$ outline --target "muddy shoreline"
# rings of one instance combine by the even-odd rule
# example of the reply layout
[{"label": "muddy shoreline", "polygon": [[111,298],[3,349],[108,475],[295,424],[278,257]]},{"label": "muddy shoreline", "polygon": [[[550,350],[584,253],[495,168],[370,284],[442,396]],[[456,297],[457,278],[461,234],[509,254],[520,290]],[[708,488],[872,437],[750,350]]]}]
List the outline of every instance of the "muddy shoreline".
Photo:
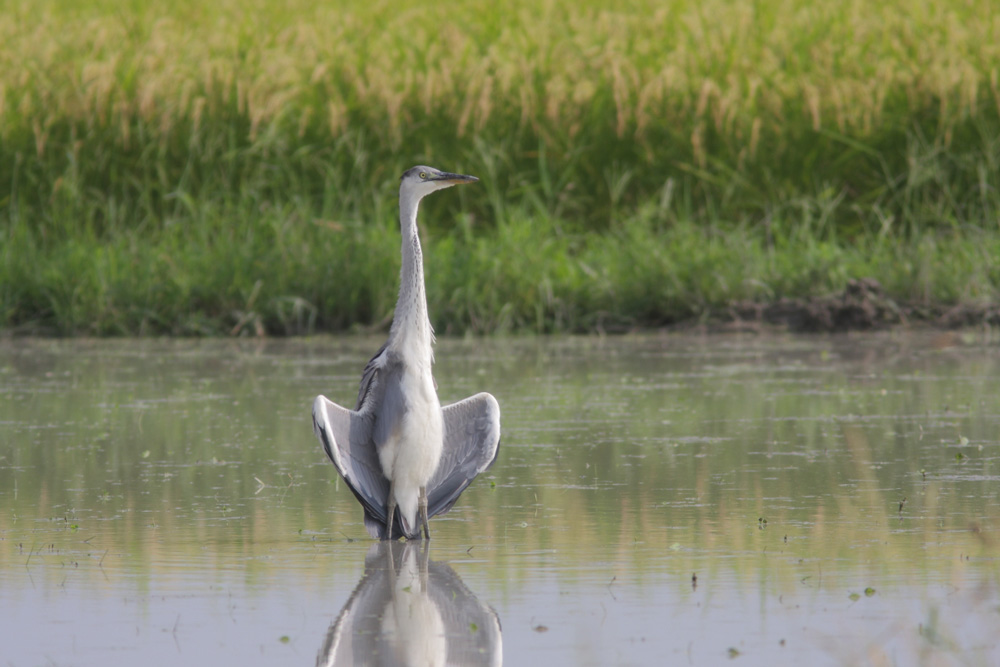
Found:
[{"label": "muddy shoreline", "polygon": [[746,301],[736,302],[726,309],[713,313],[714,327],[723,330],[756,330],[776,328],[792,332],[808,333],[865,331],[914,326],[923,328],[956,329],[980,326],[1000,326],[1000,303],[966,303],[951,305],[900,302],[891,298],[877,281],[872,279],[851,280],[841,294],[803,299],[799,298],[782,298],[773,302],[762,303]]},{"label": "muddy shoreline", "polygon": [[[979,327],[1000,327],[1000,303],[970,302],[957,304],[911,303],[893,300],[877,280],[867,278],[851,280],[840,294],[802,298],[782,298],[770,302],[737,301],[726,307],[714,309],[704,316],[659,324],[648,324],[600,322],[592,329],[575,332],[581,334],[613,335],[645,330],[698,331],[717,333],[750,332],[839,333],[853,331],[875,331],[896,328],[913,328],[951,330]],[[50,328],[27,325],[0,330],[0,338],[40,337],[66,338]],[[361,329],[366,333],[387,332],[391,319],[387,318],[376,325]],[[285,338],[273,333],[258,333],[258,337]]]}]

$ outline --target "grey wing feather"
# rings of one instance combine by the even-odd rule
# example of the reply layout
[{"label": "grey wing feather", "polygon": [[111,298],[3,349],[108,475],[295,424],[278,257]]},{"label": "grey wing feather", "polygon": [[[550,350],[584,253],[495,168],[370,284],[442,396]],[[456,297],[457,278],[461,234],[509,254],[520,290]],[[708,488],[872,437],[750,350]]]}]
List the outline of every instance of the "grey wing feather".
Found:
[{"label": "grey wing feather", "polygon": [[388,353],[388,343],[385,343],[367,364],[362,374],[356,411],[365,414],[370,414],[373,421],[373,428],[371,432],[371,439],[376,451],[387,441],[402,419],[405,412],[405,404],[401,385],[402,365]]},{"label": "grey wing feather", "polygon": [[394,430],[398,428],[405,413],[405,401],[402,391],[401,377],[403,369],[400,363],[386,360],[384,367],[379,371],[378,388],[378,407],[372,435],[376,450],[382,447],[390,438]]},{"label": "grey wing feather", "polygon": [[365,524],[372,537],[382,539],[384,532],[384,526],[387,515],[386,501],[389,485],[382,472],[375,448],[371,443],[372,439],[373,421],[371,415],[348,410],[319,395],[314,401],[313,412],[314,430],[324,450],[365,510]]},{"label": "grey wing feather", "polygon": [[497,456],[500,437],[500,414],[498,402],[491,394],[483,392],[443,408],[444,430],[444,446],[438,467],[428,486],[428,516],[433,516],[447,512],[477,475],[491,466]]},{"label": "grey wing feather", "polygon": [[386,342],[367,363],[363,371],[355,410],[360,411],[377,383],[378,371],[384,363],[382,357],[388,347],[388,342]]}]

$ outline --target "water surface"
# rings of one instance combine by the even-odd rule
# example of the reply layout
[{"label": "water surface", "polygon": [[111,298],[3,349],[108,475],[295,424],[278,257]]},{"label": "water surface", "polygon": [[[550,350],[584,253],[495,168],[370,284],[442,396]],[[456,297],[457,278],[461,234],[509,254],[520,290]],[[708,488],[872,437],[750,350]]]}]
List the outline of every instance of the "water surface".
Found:
[{"label": "water surface", "polygon": [[315,393],[352,405],[361,368],[382,340],[354,338],[278,341],[3,341],[0,350],[0,665],[307,664],[366,659],[368,663],[418,662],[597,665],[681,664],[996,664],[1000,659],[1000,507],[1000,345],[987,334],[974,332],[817,337],[652,336],[438,342],[436,374],[443,403],[486,389],[501,401],[503,435],[498,461],[466,491],[450,514],[431,520],[431,545],[380,546],[367,539],[360,507],[325,460],[311,430],[310,407]]}]

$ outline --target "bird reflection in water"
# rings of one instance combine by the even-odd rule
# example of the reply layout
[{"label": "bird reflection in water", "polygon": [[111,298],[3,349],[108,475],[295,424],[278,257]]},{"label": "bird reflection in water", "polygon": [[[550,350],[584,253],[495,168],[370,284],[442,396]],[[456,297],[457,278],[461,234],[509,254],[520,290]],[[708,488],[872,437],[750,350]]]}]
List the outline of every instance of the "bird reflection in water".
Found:
[{"label": "bird reflection in water", "polygon": [[317,665],[380,665],[391,666],[468,665],[499,665],[503,662],[500,619],[491,607],[479,601],[448,564],[429,560],[429,542],[382,542],[371,545],[365,559],[365,573],[340,614],[331,626],[317,658]]}]

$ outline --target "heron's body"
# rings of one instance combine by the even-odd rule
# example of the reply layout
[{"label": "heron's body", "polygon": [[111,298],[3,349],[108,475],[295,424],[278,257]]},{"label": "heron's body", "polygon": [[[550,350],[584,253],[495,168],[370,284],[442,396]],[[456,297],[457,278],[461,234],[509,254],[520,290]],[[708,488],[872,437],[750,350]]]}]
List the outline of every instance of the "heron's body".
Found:
[{"label": "heron's body", "polygon": [[397,534],[418,537],[421,526],[429,538],[428,517],[448,511],[466,485],[494,460],[499,440],[499,409],[493,396],[483,393],[442,409],[433,377],[433,333],[427,311],[422,255],[417,226],[417,210],[420,199],[431,191],[462,182],[474,182],[475,178],[445,173],[426,167],[415,167],[402,175],[400,191],[400,223],[402,236],[400,290],[388,341],[364,368],[356,409],[352,412],[318,396],[313,407],[314,428],[326,452],[365,508],[365,522],[372,536],[390,538]]},{"label": "heron's body", "polygon": [[[421,489],[425,488],[436,470],[442,453],[444,432],[441,408],[429,366],[412,366],[404,361],[386,361],[386,391],[382,403],[383,409],[375,414],[376,449],[383,474],[391,483],[393,498],[402,519],[404,533],[410,533],[417,526],[416,517]],[[386,349],[386,359],[399,358],[390,345]]]}]

